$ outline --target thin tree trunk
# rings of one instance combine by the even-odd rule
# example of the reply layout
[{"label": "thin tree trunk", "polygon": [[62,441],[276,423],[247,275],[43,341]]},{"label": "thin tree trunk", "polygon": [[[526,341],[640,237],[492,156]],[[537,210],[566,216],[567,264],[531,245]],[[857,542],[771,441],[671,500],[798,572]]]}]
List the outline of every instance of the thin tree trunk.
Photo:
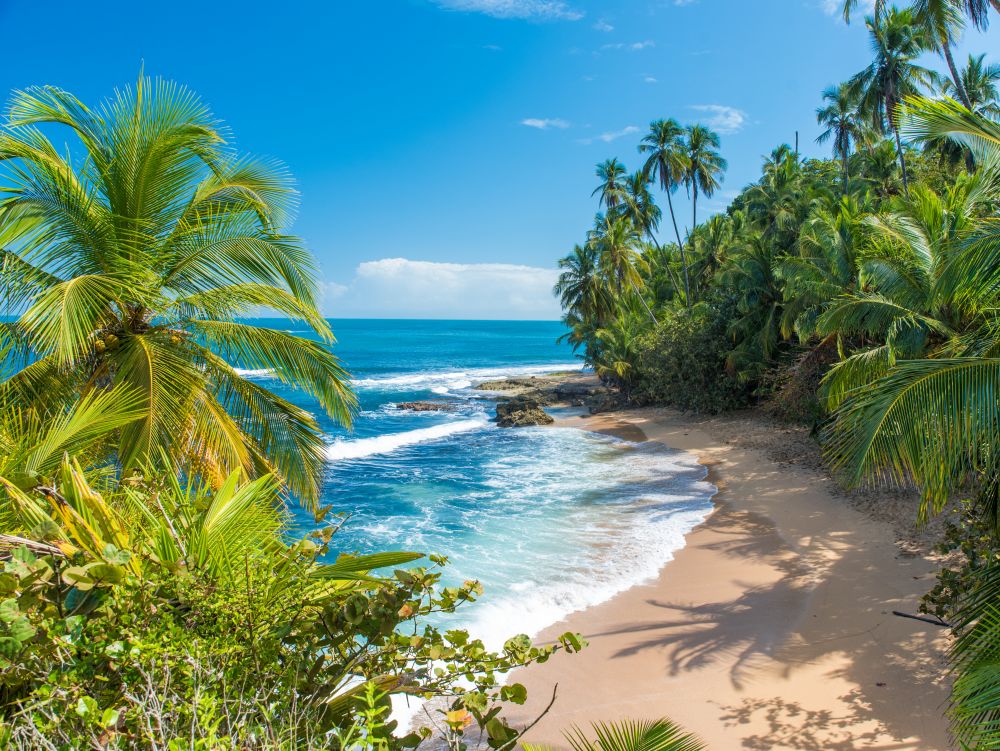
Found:
[{"label": "thin tree trunk", "polygon": [[658,321],[640,291],[634,279],[630,278],[629,280],[634,292],[638,297],[654,325],[658,325]]},{"label": "thin tree trunk", "polygon": [[844,197],[848,196],[849,190],[849,158],[846,148],[842,152],[843,176],[843,185]]},{"label": "thin tree trunk", "polygon": [[953,80],[958,97],[969,111],[973,109],[971,102],[963,84],[952,54],[949,39],[945,38],[941,40],[942,54],[947,64]]},{"label": "thin tree trunk", "polygon": [[670,188],[667,188],[666,192],[668,200],[668,206],[678,246],[680,248],[682,244],[676,219],[674,210],[672,205],[672,201]]},{"label": "thin tree trunk", "polygon": [[892,126],[897,147],[897,152],[901,167],[903,187],[905,195],[908,197],[908,183],[906,165],[898,127],[894,122]]},{"label": "thin tree trunk", "polygon": [[[691,307],[691,298],[688,268],[684,243],[680,247],[682,266],[684,274],[685,298],[685,303],[686,307]],[[696,224],[697,206],[697,195],[698,191],[696,183],[693,183],[693,226],[691,231],[688,235],[688,239],[693,241],[694,228],[698,225]]]}]

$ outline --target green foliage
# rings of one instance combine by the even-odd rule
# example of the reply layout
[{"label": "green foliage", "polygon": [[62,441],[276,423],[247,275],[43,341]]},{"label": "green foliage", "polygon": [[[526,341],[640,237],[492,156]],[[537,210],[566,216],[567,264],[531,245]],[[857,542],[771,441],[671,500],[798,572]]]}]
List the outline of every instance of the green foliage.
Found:
[{"label": "green foliage", "polygon": [[[705,751],[706,745],[691,733],[686,732],[670,720],[661,719],[654,721],[624,721],[617,723],[597,723],[592,726],[596,739],[590,740],[578,727],[565,734],[572,751]],[[525,744],[524,751],[549,751],[543,747]]]},{"label": "green foliage", "polygon": [[[336,738],[359,737],[385,750],[414,746],[423,736],[396,737],[387,714],[393,694],[441,701],[453,735],[459,740],[468,726],[482,728],[494,749],[511,745],[518,735],[500,716],[502,702],[524,703],[524,687],[500,683],[512,668],[546,660],[556,651],[582,649],[580,637],[566,633],[558,644],[537,648],[524,636],[512,638],[496,653],[461,630],[440,631],[426,620],[476,600],[483,590],[477,581],[450,588],[439,585],[444,558],[432,558],[430,567],[399,568],[386,575],[372,570],[406,564],[419,556],[403,553],[334,557],[335,527],[323,529],[289,546],[280,541],[289,531],[275,481],[267,477],[243,484],[235,474],[219,489],[179,486],[173,473],[111,482],[98,494],[69,462],[48,494],[59,498],[47,527],[35,529],[51,542],[14,547],[3,559],[0,575],[0,722],[13,748],[108,749],[182,748],[303,749],[336,747]],[[38,497],[37,506],[48,506],[49,497]]]},{"label": "green foliage", "polygon": [[[237,367],[272,370],[276,378],[310,393],[334,419],[349,423],[354,403],[345,371],[329,349],[334,336],[316,308],[316,265],[299,240],[282,232],[294,212],[296,194],[288,173],[279,165],[239,155],[226,146],[222,127],[195,94],[171,82],[143,78],[93,109],[63,89],[37,86],[14,94],[0,132],[0,163],[3,198],[0,202],[0,291],[20,318],[0,324],[0,397],[40,421],[55,419],[82,400],[98,397],[114,385],[138,402],[139,412],[109,435],[103,458],[127,471],[165,458],[210,481],[219,482],[238,467],[250,474],[276,474],[306,502],[315,502],[322,465],[322,435],[315,417],[242,376]],[[238,322],[265,307],[304,324],[315,334],[311,340]],[[62,128],[74,137],[75,150],[60,151],[46,136]]]},{"label": "green foliage", "polygon": [[655,329],[643,335],[636,347],[636,380],[633,397],[639,404],[664,404],[698,412],[714,413],[743,407],[751,402],[751,389],[727,371],[725,365],[729,350],[726,334],[728,321],[734,307],[723,303],[701,302],[691,308],[678,308],[667,311]]}]

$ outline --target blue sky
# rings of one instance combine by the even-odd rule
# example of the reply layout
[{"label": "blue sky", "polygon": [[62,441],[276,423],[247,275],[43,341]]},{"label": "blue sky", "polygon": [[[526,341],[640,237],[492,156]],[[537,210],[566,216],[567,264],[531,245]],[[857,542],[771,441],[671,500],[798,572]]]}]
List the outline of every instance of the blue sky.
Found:
[{"label": "blue sky", "polygon": [[[305,238],[323,266],[325,312],[338,316],[552,318],[559,312],[549,294],[557,259],[582,238],[595,213],[593,165],[611,155],[637,167],[636,144],[651,119],[670,116],[714,125],[731,166],[722,190],[705,208],[717,210],[757,174],[762,155],[799,133],[804,154],[820,155],[814,113],[824,86],[843,80],[868,63],[867,37],[860,18],[848,28],[830,7],[836,0],[383,0],[304,2],[172,0],[166,3],[0,0],[5,63],[0,70],[0,93],[42,82],[61,86],[92,102],[134,79],[142,61],[147,73],[175,79],[195,89],[233,130],[239,149],[284,160],[298,179],[303,201],[293,231]],[[987,36],[968,32],[958,51],[1000,53],[999,22]]]}]

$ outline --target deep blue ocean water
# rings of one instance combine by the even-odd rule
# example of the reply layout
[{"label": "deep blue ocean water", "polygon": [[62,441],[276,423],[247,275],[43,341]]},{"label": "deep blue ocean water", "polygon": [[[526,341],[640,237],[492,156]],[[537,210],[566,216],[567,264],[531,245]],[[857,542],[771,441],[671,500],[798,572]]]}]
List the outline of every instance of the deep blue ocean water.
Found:
[{"label": "deep blue ocean water", "polygon": [[[335,548],[346,551],[410,550],[449,556],[446,584],[477,578],[487,589],[484,598],[452,619],[495,644],[518,632],[534,633],[571,612],[597,603],[653,575],[683,543],[683,535],[708,513],[713,488],[704,481],[705,471],[692,456],[653,444],[638,445],[572,428],[498,429],[491,421],[494,404],[487,394],[470,388],[478,382],[508,375],[531,375],[582,367],[569,347],[555,342],[564,329],[558,322],[495,322],[334,320],[335,350],[349,370],[361,407],[352,431],[333,424],[310,398],[288,389],[262,371],[249,374],[319,416],[330,445],[321,502],[350,515],[335,539]],[[429,398],[448,399],[456,405],[452,412],[414,412],[395,408],[396,403]],[[314,522],[302,511],[296,517],[304,529]],[[288,322],[266,321],[269,326],[284,329]]]}]

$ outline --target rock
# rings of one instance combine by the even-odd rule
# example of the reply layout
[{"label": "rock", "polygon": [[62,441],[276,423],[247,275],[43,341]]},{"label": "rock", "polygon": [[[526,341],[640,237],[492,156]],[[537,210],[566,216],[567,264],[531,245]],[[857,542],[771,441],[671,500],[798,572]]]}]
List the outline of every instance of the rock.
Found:
[{"label": "rock", "polygon": [[526,397],[514,397],[514,398],[498,403],[496,409],[496,422],[499,427],[519,427],[541,425],[547,425],[553,423],[554,419],[543,410],[537,400]]},{"label": "rock", "polygon": [[597,394],[585,400],[591,414],[597,414],[602,412],[615,411],[623,408],[627,406],[627,401],[621,394],[609,390],[607,394]]},{"label": "rock", "polygon": [[419,401],[396,403],[395,408],[403,410],[409,410],[419,412],[441,411],[446,412],[454,411],[457,408],[455,404],[443,401]]}]

